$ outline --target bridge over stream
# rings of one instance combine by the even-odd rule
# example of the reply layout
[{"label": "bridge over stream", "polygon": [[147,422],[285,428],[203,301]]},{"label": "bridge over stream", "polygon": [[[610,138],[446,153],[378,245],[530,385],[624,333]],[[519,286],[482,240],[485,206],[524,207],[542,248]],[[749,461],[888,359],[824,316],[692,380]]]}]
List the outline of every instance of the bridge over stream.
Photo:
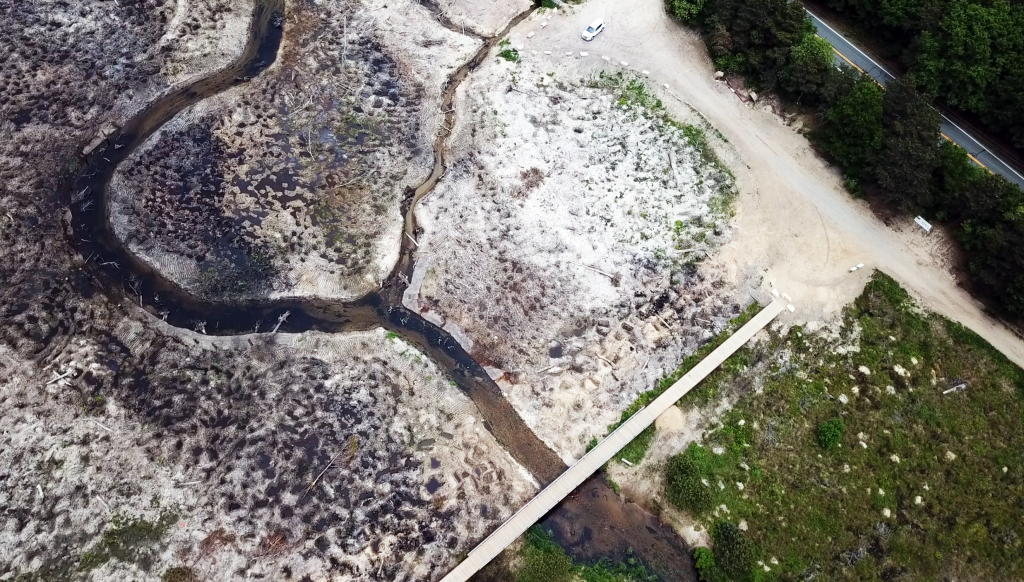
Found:
[{"label": "bridge over stream", "polygon": [[465,582],[531,526],[538,521],[645,429],[654,423],[655,419],[698,384],[784,310],[788,307],[783,301],[773,301],[650,404],[636,413],[539,493],[468,554],[441,582]]}]

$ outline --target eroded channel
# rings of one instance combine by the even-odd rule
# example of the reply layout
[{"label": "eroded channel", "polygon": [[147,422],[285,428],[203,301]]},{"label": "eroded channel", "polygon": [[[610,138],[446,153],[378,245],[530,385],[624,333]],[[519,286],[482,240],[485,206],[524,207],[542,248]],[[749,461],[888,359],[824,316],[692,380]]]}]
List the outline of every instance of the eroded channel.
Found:
[{"label": "eroded channel", "polygon": [[[401,336],[446,370],[454,382],[471,397],[497,441],[544,486],[566,469],[564,462],[532,432],[480,365],[448,333],[402,305],[402,298],[413,270],[417,228],[414,211],[417,202],[430,193],[444,173],[448,133],[443,129],[433,143],[435,164],[428,178],[403,199],[404,226],[399,261],[379,290],[351,303],[313,299],[260,299],[243,302],[214,301],[197,298],[132,254],[112,231],[106,195],[116,169],[153,134],[183,110],[207,98],[250,80],[275,63],[286,25],[284,0],[258,0],[244,53],[230,67],[169,94],[146,107],[83,159],[83,165],[71,192],[71,224],[66,225],[66,236],[86,260],[90,285],[81,290],[87,295],[99,291],[137,304],[170,325],[212,335],[317,331],[337,333],[382,327]],[[497,35],[484,39],[480,50],[449,77],[441,101],[445,127],[454,127],[455,112],[452,103],[458,85],[508,32],[532,12],[533,8],[518,15]],[[692,571],[687,551],[673,558],[662,555],[641,556],[648,562],[656,561],[672,570]],[[432,4],[424,4],[446,28],[465,34],[471,33],[449,23]],[[588,504],[569,499],[561,512],[568,515]],[[640,538],[647,529],[661,541],[654,544],[664,546],[664,532],[654,532],[650,526],[629,533]],[[589,491],[608,489],[599,479],[588,484]],[[555,516],[548,523],[557,531],[567,526]],[[557,536],[573,545],[574,531]]]}]

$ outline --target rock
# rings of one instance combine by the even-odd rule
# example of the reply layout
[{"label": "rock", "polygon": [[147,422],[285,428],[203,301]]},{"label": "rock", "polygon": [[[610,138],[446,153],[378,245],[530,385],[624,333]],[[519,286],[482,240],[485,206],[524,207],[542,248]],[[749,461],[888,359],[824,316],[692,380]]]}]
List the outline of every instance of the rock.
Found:
[{"label": "rock", "polygon": [[722,71],[716,71],[714,74],[714,79],[718,80],[722,79],[725,75],[726,74]]},{"label": "rock", "polygon": [[955,460],[957,456],[953,453],[952,452],[947,450],[945,454],[945,459],[950,462]]},{"label": "rock", "polygon": [[621,326],[624,330],[628,331],[632,331],[634,328],[634,326],[628,322],[624,320],[621,324]]}]

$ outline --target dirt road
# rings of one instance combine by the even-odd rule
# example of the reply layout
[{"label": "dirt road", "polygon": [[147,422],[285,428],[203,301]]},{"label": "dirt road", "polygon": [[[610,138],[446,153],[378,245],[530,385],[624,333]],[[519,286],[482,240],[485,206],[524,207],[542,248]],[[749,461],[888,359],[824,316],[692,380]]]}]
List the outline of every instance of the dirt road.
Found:
[{"label": "dirt road", "polygon": [[[735,173],[740,191],[734,238],[714,259],[726,266],[740,288],[757,288],[774,279],[776,286],[791,295],[800,309],[795,314],[782,316],[796,322],[820,321],[838,312],[859,294],[873,267],[889,273],[933,310],[972,328],[1019,365],[1024,365],[1024,343],[1003,325],[984,314],[980,304],[958,287],[939,249],[948,245],[940,233],[925,235],[909,222],[891,229],[875,217],[865,203],[852,199],[842,188],[839,174],[812,151],[807,140],[775,114],[741,101],[724,83],[714,81],[713,70],[699,36],[666,16],[662,0],[641,0],[626,4],[610,0],[592,0],[553,16],[545,27],[540,27],[541,18],[522,22],[510,37],[525,59],[545,59],[561,63],[576,62],[583,75],[606,69],[648,70],[651,85],[659,90],[668,108],[681,119],[691,119],[696,109],[728,140],[716,149]],[[582,41],[579,33],[597,17],[606,20],[606,30],[593,42]],[[863,262],[867,267],[850,274],[849,268]]]}]

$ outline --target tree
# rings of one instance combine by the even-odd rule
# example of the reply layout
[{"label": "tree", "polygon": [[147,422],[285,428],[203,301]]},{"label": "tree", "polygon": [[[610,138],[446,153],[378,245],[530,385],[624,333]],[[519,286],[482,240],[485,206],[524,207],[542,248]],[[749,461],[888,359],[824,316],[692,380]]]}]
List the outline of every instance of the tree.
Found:
[{"label": "tree", "polygon": [[888,84],[883,98],[883,125],[885,137],[883,146],[870,163],[872,176],[877,183],[883,197],[906,208],[928,207],[932,205],[932,185],[933,175],[939,163],[940,115],[914,88],[912,80],[898,79]]},{"label": "tree", "polygon": [[705,0],[666,0],[667,10],[673,15],[687,23],[696,23],[700,14],[704,7]]},{"label": "tree", "polygon": [[967,151],[954,143],[946,141],[940,147],[939,162],[939,170],[936,181],[936,190],[933,207],[925,209],[935,213],[939,218],[952,219],[959,219],[966,208],[960,201],[961,197],[968,195],[986,171],[969,159]]},{"label": "tree", "polygon": [[883,117],[883,97],[881,88],[869,78],[861,77],[847,94],[826,111],[824,124],[817,135],[822,150],[839,164],[847,175],[860,177],[868,161],[878,154],[884,144]]},{"label": "tree", "polygon": [[1010,312],[1019,315],[1024,315],[1024,251],[1024,191],[1001,177],[985,172],[974,182],[971,190],[957,202],[965,206],[963,214],[969,218],[963,221],[957,235],[967,252],[971,279]]},{"label": "tree", "polygon": [[800,5],[786,0],[707,0],[702,15],[706,41],[716,62],[724,59],[733,64],[732,69],[745,74],[755,75],[770,88],[775,85],[779,73],[789,59],[790,49],[801,42],[805,35],[812,34],[814,29]]},{"label": "tree", "polygon": [[810,102],[829,102],[836,88],[840,73],[835,69],[833,47],[828,41],[813,34],[806,34],[800,43],[791,47],[788,61],[780,76],[781,86],[784,90],[799,97],[810,97]]}]

